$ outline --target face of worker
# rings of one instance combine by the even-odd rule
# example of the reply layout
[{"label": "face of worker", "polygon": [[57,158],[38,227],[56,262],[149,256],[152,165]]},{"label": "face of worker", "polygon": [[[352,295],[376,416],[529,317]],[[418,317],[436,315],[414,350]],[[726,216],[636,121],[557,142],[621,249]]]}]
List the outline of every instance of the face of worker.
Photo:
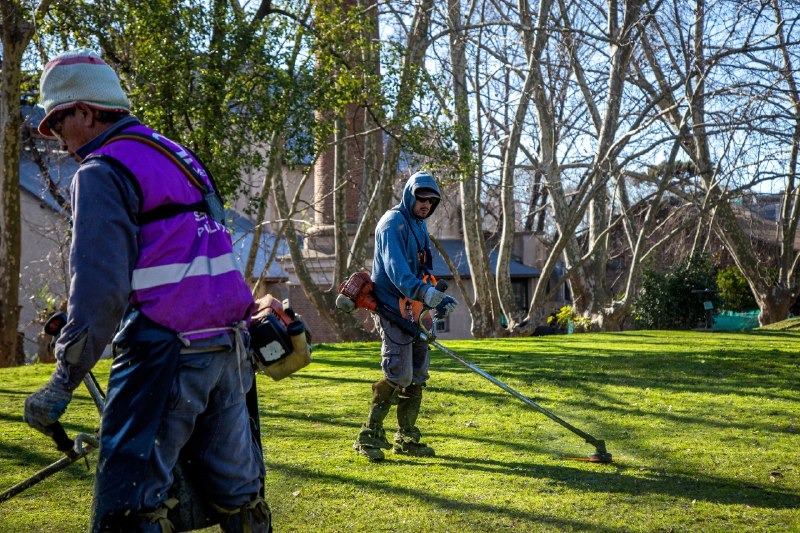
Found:
[{"label": "face of worker", "polygon": [[51,117],[48,126],[59,141],[62,149],[66,150],[78,163],[82,159],[75,153],[79,148],[95,137],[98,133],[97,128],[98,124],[93,109],[82,103],[78,103],[74,106]]},{"label": "face of worker", "polygon": [[422,219],[426,218],[429,214],[435,200],[434,198],[422,198],[416,197],[414,205],[412,209],[414,216],[418,218]]}]

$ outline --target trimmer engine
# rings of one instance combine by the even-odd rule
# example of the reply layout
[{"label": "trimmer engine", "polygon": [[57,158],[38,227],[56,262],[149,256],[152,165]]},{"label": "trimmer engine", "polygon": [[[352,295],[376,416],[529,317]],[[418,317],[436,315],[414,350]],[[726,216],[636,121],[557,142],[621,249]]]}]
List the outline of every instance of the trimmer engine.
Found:
[{"label": "trimmer engine", "polygon": [[338,295],[336,301],[336,307],[339,309],[349,313],[358,308],[366,309],[370,311],[375,312],[377,308],[377,302],[373,294],[374,285],[368,273],[363,271],[354,273],[346,280],[341,283],[338,288]]}]

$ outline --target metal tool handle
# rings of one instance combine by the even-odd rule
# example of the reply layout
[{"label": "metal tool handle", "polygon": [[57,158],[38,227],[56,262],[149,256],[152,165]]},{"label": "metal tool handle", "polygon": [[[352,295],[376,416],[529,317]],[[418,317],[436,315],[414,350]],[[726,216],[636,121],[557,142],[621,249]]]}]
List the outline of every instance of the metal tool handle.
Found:
[{"label": "metal tool handle", "polygon": [[[85,456],[93,450],[98,448],[99,444],[95,438],[85,434],[79,434],[76,438],[74,444],[70,441],[70,450],[66,452],[64,456],[54,463],[46,467],[27,479],[0,493],[0,504],[49,477],[62,470]],[[55,432],[60,432],[54,426],[58,426],[66,439],[66,433],[59,422],[47,427]]]}]

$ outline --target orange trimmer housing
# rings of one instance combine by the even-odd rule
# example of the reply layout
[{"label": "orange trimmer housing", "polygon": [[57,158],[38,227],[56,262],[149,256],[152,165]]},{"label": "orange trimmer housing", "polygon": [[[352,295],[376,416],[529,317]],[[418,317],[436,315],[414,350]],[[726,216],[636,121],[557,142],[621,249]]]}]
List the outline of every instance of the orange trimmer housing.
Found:
[{"label": "orange trimmer housing", "polygon": [[373,294],[374,284],[368,273],[362,271],[353,274],[339,285],[338,292],[351,300],[355,303],[356,308],[362,308],[370,311],[375,312],[377,308],[377,302]]}]

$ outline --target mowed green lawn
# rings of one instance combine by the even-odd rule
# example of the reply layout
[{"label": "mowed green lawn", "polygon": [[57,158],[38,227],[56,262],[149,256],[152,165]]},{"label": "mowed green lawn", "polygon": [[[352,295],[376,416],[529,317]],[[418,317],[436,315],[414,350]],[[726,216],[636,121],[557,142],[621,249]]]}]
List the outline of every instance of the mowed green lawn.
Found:
[{"label": "mowed green lawn", "polygon": [[[350,447],[367,412],[372,382],[380,377],[378,343],[317,345],[311,366],[280,382],[258,376],[267,476],[267,494],[277,531],[527,532],[532,531],[800,531],[800,332],[761,329],[748,334],[648,331],[441,343],[579,429],[605,441],[614,462],[604,465],[565,459],[591,454],[595,447],[434,348],[430,377],[419,422],[425,441],[437,450],[436,458],[411,458],[389,454],[383,463],[369,463]],[[88,468],[79,462],[0,505],[0,532],[69,532],[87,530],[96,454],[91,454]],[[30,430],[21,420],[24,397],[44,382],[52,369],[50,364],[0,370],[0,492],[59,458],[48,439]],[[99,419],[88,395],[81,388],[63,420],[70,433],[95,431]],[[96,369],[97,378],[105,384],[109,365],[105,360]],[[389,434],[396,429],[393,410],[386,424]]]}]

